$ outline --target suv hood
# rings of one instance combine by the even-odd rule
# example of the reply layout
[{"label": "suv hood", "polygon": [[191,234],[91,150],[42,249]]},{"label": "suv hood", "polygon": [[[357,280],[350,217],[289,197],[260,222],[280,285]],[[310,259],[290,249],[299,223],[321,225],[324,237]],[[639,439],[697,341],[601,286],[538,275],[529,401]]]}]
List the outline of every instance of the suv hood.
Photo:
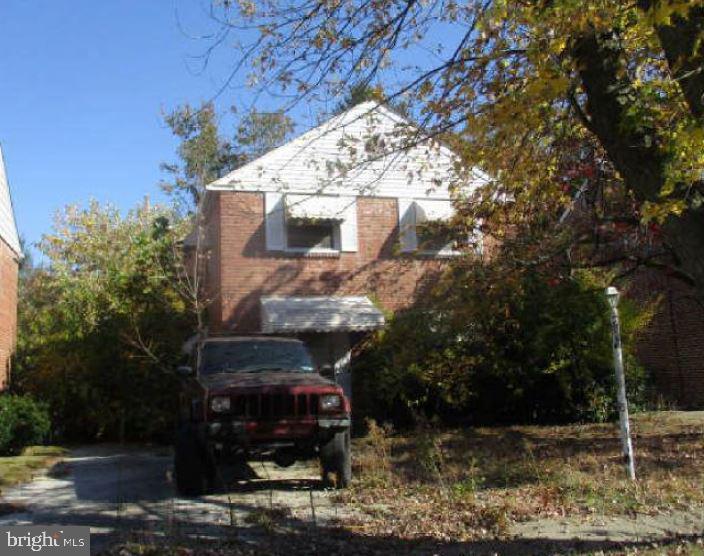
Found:
[{"label": "suv hood", "polygon": [[199,376],[198,380],[202,386],[208,390],[233,389],[253,389],[275,387],[323,387],[338,386],[333,382],[314,372],[295,372],[265,371],[253,373],[224,373],[211,375]]}]

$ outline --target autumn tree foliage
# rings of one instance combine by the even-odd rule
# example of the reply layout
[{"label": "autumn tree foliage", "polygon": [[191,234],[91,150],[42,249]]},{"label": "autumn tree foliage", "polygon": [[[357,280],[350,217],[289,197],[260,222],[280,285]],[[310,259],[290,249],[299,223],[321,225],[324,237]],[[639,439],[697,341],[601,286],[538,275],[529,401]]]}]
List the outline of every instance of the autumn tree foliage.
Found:
[{"label": "autumn tree foliage", "polygon": [[218,113],[213,102],[206,102],[197,107],[185,104],[166,114],[164,120],[174,136],[180,141],[177,151],[178,162],[162,163],[161,168],[169,177],[161,182],[160,186],[183,210],[194,213],[205,192],[206,185],[251,160],[284,143],[295,127],[291,118],[280,112],[260,112],[252,110],[236,118],[235,129],[228,134],[223,128],[222,121],[223,115]]},{"label": "autumn tree foliage", "polygon": [[[564,163],[584,147],[596,163],[586,181],[599,184],[603,191],[595,193],[587,182],[580,195],[606,200],[608,207],[627,211],[599,214],[613,231],[617,222],[636,221],[629,233],[663,248],[627,257],[629,265],[653,259],[704,293],[704,215],[702,183],[704,63],[704,4],[699,0],[590,0],[578,3],[572,0],[471,0],[459,3],[454,0],[415,0],[264,1],[214,2],[214,9],[225,33],[257,37],[242,47],[241,58],[250,62],[249,81],[264,90],[281,92],[288,108],[297,102],[341,95],[349,83],[385,83],[386,101],[402,100],[428,137],[452,144],[461,157],[458,180],[471,168],[480,168],[492,179],[467,204],[466,217],[488,222],[495,215],[508,231],[535,220],[544,228],[546,215],[553,230],[547,235],[566,239],[557,251],[554,240],[539,250],[540,261],[558,251],[560,257],[575,238],[561,228],[561,216],[574,202],[578,189],[564,187],[564,178],[586,164],[578,159],[571,169]],[[623,255],[633,253],[627,245]]]},{"label": "autumn tree foliage", "polygon": [[70,206],[57,215],[54,230],[45,236],[39,245],[45,265],[25,269],[20,285],[19,332],[13,387],[18,392],[30,394],[49,405],[55,432],[65,439],[103,439],[148,438],[171,432],[175,410],[177,379],[173,371],[181,356],[181,344],[196,325],[178,243],[185,232],[184,224],[171,209],[144,204],[124,215],[114,207],[93,202],[87,207]]},{"label": "autumn tree foliage", "polygon": [[148,200],[124,214],[115,207],[93,201],[84,206],[68,206],[56,215],[53,232],[46,234],[38,246],[44,264],[35,267],[27,260],[20,279],[19,336],[13,388],[20,393],[28,393],[49,404],[56,433],[67,439],[148,439],[173,432],[178,380],[174,369],[181,359],[183,342],[205,327],[207,309],[212,300],[199,278],[207,252],[196,248],[195,257],[184,256],[183,241],[202,226],[201,204],[206,184],[282,141],[293,127],[288,118],[278,113],[248,113],[237,120],[236,129],[227,137],[213,104],[206,103],[197,108],[185,105],[166,116],[166,123],[180,140],[177,162],[162,166],[170,178],[161,184],[173,201],[167,206],[152,206]]}]

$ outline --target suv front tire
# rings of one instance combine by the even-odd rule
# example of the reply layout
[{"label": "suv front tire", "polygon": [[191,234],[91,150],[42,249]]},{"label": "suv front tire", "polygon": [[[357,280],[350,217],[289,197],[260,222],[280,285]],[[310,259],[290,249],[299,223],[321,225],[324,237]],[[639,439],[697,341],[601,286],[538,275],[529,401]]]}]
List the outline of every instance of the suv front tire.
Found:
[{"label": "suv front tire", "polygon": [[198,496],[204,494],[209,490],[211,479],[206,451],[202,446],[193,427],[185,424],[178,430],[176,441],[174,459],[174,470],[176,487],[179,494],[186,496]]},{"label": "suv front tire", "polygon": [[352,474],[351,463],[350,432],[347,430],[335,433],[334,437],[320,447],[320,460],[322,472],[322,477],[324,484],[329,485],[333,484],[330,479],[332,474],[334,478],[334,484],[336,488],[345,488],[349,486]]}]

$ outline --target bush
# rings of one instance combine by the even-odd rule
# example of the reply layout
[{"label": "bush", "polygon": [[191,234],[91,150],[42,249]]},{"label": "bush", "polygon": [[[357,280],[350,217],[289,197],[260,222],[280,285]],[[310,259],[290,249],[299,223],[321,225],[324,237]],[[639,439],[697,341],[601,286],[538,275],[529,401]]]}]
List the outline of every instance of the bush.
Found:
[{"label": "bush", "polygon": [[178,401],[178,377],[171,371],[180,359],[183,340],[194,333],[194,316],[179,249],[174,246],[192,224],[189,218],[179,218],[166,208],[142,206],[123,215],[113,207],[91,203],[88,208],[69,207],[60,215],[55,233],[44,237],[40,247],[48,263],[44,268],[27,268],[21,277],[17,351],[13,368],[14,392],[31,395],[47,404],[56,426],[53,432],[64,442],[164,439],[171,434]]},{"label": "bush", "polygon": [[0,456],[16,455],[26,446],[40,444],[45,441],[50,431],[50,419],[47,409],[44,404],[37,402],[28,396],[6,395],[0,397]]},{"label": "bush", "polygon": [[[481,268],[458,268],[424,305],[397,315],[363,347],[355,362],[355,408],[360,415],[394,423],[398,427],[411,425],[418,418],[439,417],[447,423],[496,424],[536,423],[549,424],[579,421],[604,421],[613,417],[616,411],[609,311],[602,288],[594,278],[587,274],[564,277],[531,272],[511,275],[503,269]],[[646,378],[632,354],[633,334],[641,318],[625,298],[620,305],[625,346],[625,358],[631,406],[641,406]]]}]

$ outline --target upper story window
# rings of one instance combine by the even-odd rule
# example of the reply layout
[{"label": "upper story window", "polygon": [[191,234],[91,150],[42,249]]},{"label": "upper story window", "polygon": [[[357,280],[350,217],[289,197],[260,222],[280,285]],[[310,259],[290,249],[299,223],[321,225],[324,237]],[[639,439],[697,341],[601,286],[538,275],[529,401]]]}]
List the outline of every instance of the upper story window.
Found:
[{"label": "upper story window", "polygon": [[333,220],[314,220],[302,218],[286,218],[286,240],[288,249],[313,250],[339,250],[339,231],[338,222]]},{"label": "upper story window", "polygon": [[[450,200],[426,199],[398,199],[399,213],[399,231],[402,252],[441,256],[450,256],[460,254],[460,246],[449,223],[454,213],[454,209]],[[481,237],[478,232],[468,237],[466,244],[474,247],[475,251],[481,252]]]},{"label": "upper story window", "polygon": [[297,253],[311,253],[332,254],[349,251],[358,251],[356,198],[349,196],[315,195],[265,193],[265,208],[266,242],[267,250]]}]

